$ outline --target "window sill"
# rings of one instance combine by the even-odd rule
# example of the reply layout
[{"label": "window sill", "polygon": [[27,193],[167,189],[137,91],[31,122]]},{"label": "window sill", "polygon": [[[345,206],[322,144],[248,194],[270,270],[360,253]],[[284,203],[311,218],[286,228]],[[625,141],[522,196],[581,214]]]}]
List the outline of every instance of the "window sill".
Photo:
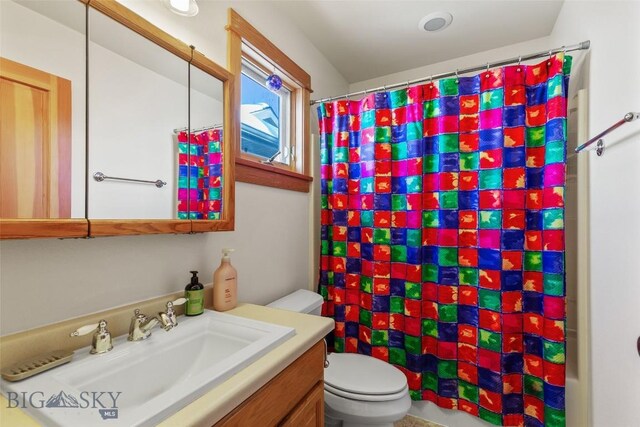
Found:
[{"label": "window sill", "polygon": [[267,165],[262,164],[249,160],[240,158],[236,158],[235,163],[235,169],[236,181],[300,192],[309,192],[310,184],[314,179],[309,176]]}]

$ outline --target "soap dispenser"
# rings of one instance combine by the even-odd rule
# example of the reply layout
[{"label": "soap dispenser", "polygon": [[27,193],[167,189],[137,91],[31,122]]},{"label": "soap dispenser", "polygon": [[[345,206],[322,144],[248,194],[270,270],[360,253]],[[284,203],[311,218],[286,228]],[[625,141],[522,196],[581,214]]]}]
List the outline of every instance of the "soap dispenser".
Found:
[{"label": "soap dispenser", "polygon": [[194,316],[202,314],[204,310],[204,286],[200,283],[197,275],[198,271],[190,271],[192,275],[191,282],[185,287],[185,297],[187,300],[185,304],[185,316]]},{"label": "soap dispenser", "polygon": [[229,254],[235,250],[226,248],[222,250],[223,256],[220,265],[214,273],[213,280],[213,306],[216,311],[226,311],[235,308],[237,304],[237,271],[231,264]]}]

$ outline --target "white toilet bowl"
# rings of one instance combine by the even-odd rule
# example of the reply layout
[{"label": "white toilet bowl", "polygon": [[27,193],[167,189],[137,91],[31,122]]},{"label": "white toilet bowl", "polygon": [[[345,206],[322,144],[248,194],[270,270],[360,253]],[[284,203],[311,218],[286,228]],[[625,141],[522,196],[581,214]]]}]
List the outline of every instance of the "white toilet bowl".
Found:
[{"label": "white toilet bowl", "polygon": [[[325,426],[338,427],[360,427],[369,426],[392,427],[394,422],[403,418],[408,412],[411,406],[406,377],[400,370],[389,364],[370,356],[351,353],[333,353],[329,355],[329,367],[324,371],[325,390],[324,394],[325,406]],[[267,305],[267,306],[293,311],[319,315],[323,297],[313,292],[304,290],[299,290]]]},{"label": "white toilet bowl", "polygon": [[355,427],[364,426],[392,426],[394,422],[403,418],[408,412],[411,405],[406,378],[401,371],[389,364],[372,357],[353,353],[331,353],[328,358],[330,365],[325,371],[325,413],[326,425],[331,426]]}]

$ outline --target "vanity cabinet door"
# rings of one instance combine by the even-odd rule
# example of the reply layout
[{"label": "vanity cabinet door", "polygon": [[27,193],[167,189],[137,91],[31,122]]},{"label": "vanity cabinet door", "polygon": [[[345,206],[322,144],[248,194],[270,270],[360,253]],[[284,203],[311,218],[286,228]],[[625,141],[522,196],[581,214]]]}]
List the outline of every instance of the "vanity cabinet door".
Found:
[{"label": "vanity cabinet door", "polygon": [[[320,341],[307,351],[261,388],[217,423],[214,427],[245,427],[250,426],[271,427],[283,425],[290,426],[323,426],[323,406],[324,342]],[[308,422],[307,417],[312,418]]]},{"label": "vanity cabinet door", "polygon": [[324,427],[324,402],[323,398],[324,394],[324,387],[322,382],[316,383],[316,385],[294,409],[280,425],[283,427]]}]

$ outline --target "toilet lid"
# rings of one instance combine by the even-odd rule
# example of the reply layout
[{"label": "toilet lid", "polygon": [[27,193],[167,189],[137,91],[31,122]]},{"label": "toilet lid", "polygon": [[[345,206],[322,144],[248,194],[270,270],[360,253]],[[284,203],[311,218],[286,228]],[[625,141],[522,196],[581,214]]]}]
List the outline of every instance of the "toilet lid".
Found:
[{"label": "toilet lid", "polygon": [[365,396],[385,396],[403,394],[407,388],[407,380],[404,374],[398,369],[391,365],[373,357],[352,353],[331,353],[328,357],[330,364],[325,370],[324,380],[328,390],[347,393],[351,395],[363,395],[363,400],[367,400]]}]

